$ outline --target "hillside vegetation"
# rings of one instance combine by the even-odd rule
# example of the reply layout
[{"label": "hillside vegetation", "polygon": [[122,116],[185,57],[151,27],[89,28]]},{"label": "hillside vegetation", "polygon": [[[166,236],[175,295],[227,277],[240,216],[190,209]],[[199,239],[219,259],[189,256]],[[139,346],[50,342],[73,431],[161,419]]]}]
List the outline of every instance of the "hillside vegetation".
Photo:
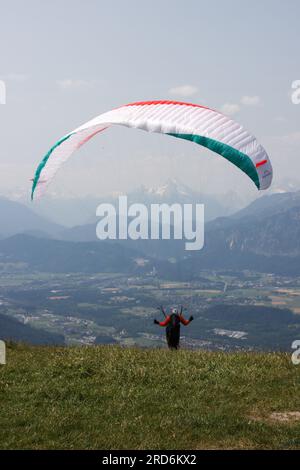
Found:
[{"label": "hillside vegetation", "polygon": [[34,328],[27,324],[22,323],[14,318],[12,318],[8,315],[4,315],[0,314],[0,338],[5,340],[8,339],[12,339],[15,341],[29,342],[28,343],[36,345],[40,344],[47,345],[63,345],[65,344],[63,335],[52,332],[50,332],[40,329]]},{"label": "hillside vegetation", "polygon": [[31,347],[20,345],[9,345],[7,353],[8,364],[0,367],[0,449],[55,449],[165,449],[250,448],[300,448],[299,394],[300,378],[300,366],[293,366],[290,355],[281,353],[226,353],[182,350],[177,352],[160,349],[147,350],[107,346],[66,348],[62,347]]}]

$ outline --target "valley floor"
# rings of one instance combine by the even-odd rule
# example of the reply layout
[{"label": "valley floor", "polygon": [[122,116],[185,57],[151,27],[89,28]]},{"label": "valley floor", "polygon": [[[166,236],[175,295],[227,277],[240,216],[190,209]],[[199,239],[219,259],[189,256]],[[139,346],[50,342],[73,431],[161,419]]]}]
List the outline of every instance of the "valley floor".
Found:
[{"label": "valley floor", "polygon": [[51,347],[31,347],[20,345],[9,345],[7,353],[7,365],[0,367],[0,449],[7,449],[229,449],[300,449],[300,399],[299,395],[300,379],[300,367],[292,364],[290,355],[278,353],[227,353],[183,350],[176,352],[160,349],[139,349],[111,346],[55,348]]}]

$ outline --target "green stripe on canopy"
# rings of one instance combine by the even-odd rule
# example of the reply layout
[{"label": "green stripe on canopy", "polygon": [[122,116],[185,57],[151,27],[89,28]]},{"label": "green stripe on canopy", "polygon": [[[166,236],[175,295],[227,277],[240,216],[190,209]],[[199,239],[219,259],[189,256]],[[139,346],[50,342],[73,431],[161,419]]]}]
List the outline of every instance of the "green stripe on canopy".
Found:
[{"label": "green stripe on canopy", "polygon": [[239,168],[249,176],[255,184],[258,189],[260,189],[260,184],[256,168],[250,157],[228,145],[213,139],[203,136],[190,134],[168,133],[167,135],[187,140],[192,141],[209,149],[216,153],[221,155]]},{"label": "green stripe on canopy", "polygon": [[40,176],[40,175],[48,160],[53,151],[60,145],[65,141],[70,138],[71,135],[73,135],[72,133],[68,135],[59,140],[48,152],[44,157],[40,163],[37,169],[33,180],[31,196],[31,200],[33,200],[33,198],[34,192],[39,180]]}]

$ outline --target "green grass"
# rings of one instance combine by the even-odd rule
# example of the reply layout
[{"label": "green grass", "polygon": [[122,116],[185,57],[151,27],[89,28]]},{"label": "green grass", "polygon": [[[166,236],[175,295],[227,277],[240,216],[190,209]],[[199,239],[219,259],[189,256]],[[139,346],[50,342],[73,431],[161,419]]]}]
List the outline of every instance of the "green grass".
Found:
[{"label": "green grass", "polygon": [[177,352],[155,349],[143,350],[113,346],[60,348],[34,347],[13,345],[8,348],[8,364],[0,367],[0,449],[74,449],[142,449],[263,448],[300,448],[300,423],[296,421],[287,423],[274,422],[268,418],[272,412],[300,411],[300,366],[293,366],[289,355],[283,354],[234,353],[230,354],[182,350]]}]

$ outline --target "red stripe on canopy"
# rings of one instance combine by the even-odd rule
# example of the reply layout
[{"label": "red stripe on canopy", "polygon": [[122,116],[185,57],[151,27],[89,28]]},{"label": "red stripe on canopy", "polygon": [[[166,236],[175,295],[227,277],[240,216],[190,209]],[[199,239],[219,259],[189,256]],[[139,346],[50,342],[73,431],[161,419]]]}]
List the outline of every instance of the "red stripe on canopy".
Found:
[{"label": "red stripe on canopy", "polygon": [[137,106],[156,105],[178,105],[195,107],[200,108],[207,109],[211,110],[212,109],[205,106],[200,105],[191,103],[177,101],[163,100],[155,100],[153,101],[149,101],[135,102],[124,105],[123,107],[132,106]]},{"label": "red stripe on canopy", "polygon": [[267,163],[267,160],[266,159],[261,161],[257,163],[256,164],[256,168],[260,167],[261,166],[262,166]]}]

